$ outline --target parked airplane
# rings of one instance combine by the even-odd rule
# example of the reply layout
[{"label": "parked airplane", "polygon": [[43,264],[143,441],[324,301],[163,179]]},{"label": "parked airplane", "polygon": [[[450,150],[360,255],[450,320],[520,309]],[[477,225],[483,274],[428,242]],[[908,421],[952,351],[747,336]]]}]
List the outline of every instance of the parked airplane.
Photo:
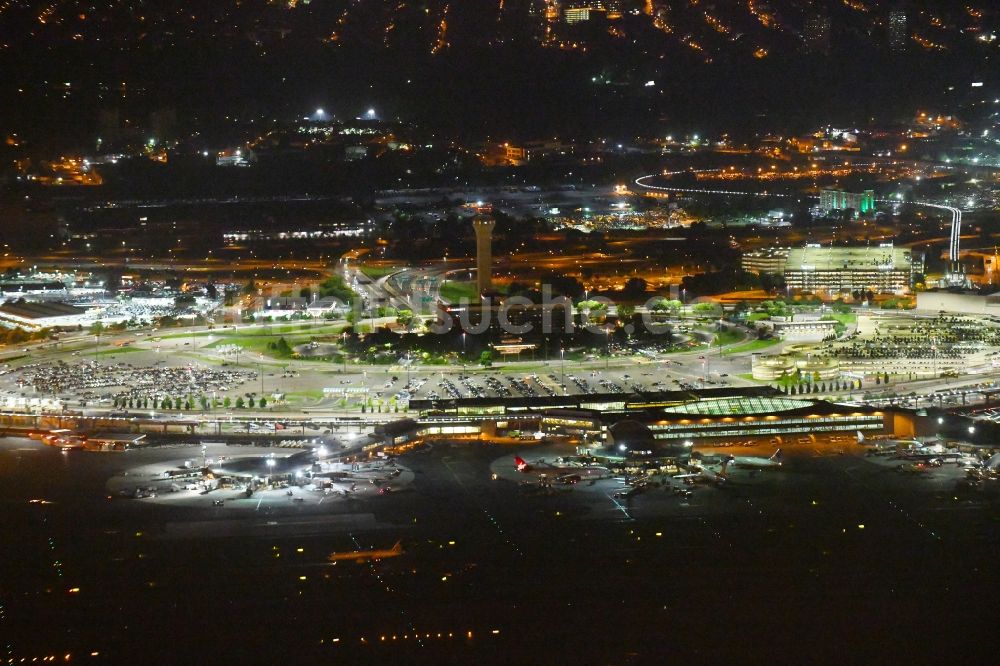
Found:
[{"label": "parked airplane", "polygon": [[82,449],[86,447],[87,441],[87,436],[75,432],[67,429],[56,429],[45,433],[31,433],[30,437],[40,439],[44,444],[66,450],[69,449]]},{"label": "parked airplane", "polygon": [[615,499],[629,499],[645,491],[646,487],[642,485],[637,485],[614,492],[612,496]]},{"label": "parked airplane", "polygon": [[673,478],[682,480],[688,483],[699,482],[711,482],[720,484],[726,482],[728,475],[728,466],[730,463],[730,458],[726,458],[721,464],[717,471],[693,461],[686,468],[690,472],[686,474],[673,475]]},{"label": "parked airplane", "polygon": [[339,553],[335,552],[328,555],[328,561],[332,562],[345,561],[353,561],[359,564],[367,562],[371,562],[401,556],[404,552],[401,541],[397,541],[391,549],[376,549],[364,551],[359,550]]},{"label": "parked airplane", "polygon": [[781,450],[779,447],[770,457],[738,456],[729,456],[728,461],[737,467],[755,469],[761,469],[779,467],[783,464],[779,459],[781,454]]},{"label": "parked airplane", "polygon": [[992,456],[986,461],[982,463],[970,463],[966,468],[967,478],[979,481],[984,480],[996,480],[1000,474],[1000,452]]},{"label": "parked airplane", "polygon": [[[927,446],[917,440],[905,440],[892,439],[873,442],[875,451],[899,451],[899,457],[908,460],[933,464],[949,463],[962,464],[969,460],[969,455],[953,451],[947,452],[941,444]],[[859,430],[858,435],[858,443],[866,443],[863,435]]]},{"label": "parked airplane", "polygon": [[897,439],[867,440],[862,431],[857,431],[857,440],[860,445],[869,447],[869,450],[876,452],[891,452],[915,448],[921,448],[922,444],[917,439]]},{"label": "parked airplane", "polygon": [[531,474],[557,480],[578,477],[575,481],[604,478],[610,475],[610,471],[604,467],[594,465],[558,466],[540,462],[530,464],[520,457],[515,455],[514,460],[518,472],[525,474]]},{"label": "parked airplane", "polygon": [[996,471],[1000,466],[1000,453],[996,453],[987,460],[984,465],[984,468],[989,470]]},{"label": "parked airplane", "polygon": [[904,454],[902,457],[908,460],[913,460],[922,462],[951,463],[961,464],[967,457],[966,455],[958,452],[951,452],[925,451],[920,450]]}]

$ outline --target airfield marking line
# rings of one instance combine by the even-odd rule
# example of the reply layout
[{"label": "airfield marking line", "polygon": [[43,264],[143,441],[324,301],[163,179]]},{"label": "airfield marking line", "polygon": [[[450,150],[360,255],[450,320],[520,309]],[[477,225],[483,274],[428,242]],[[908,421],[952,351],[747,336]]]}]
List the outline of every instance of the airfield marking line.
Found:
[{"label": "airfield marking line", "polygon": [[624,506],[610,494],[606,494],[606,495],[616,507],[619,510],[624,514],[627,520],[635,520],[628,512]]}]

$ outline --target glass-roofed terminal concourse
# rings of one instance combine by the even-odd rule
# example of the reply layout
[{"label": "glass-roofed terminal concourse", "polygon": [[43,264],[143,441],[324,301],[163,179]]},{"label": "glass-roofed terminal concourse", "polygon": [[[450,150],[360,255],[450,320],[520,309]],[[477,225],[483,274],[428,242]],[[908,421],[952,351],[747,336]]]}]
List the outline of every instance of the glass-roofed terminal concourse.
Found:
[{"label": "glass-roofed terminal concourse", "polygon": [[547,435],[569,437],[583,444],[607,444],[611,427],[624,420],[636,421],[646,426],[655,439],[666,444],[676,440],[716,440],[720,438],[753,438],[814,433],[868,433],[912,436],[917,427],[917,415],[904,410],[887,410],[864,406],[837,404],[818,399],[790,398],[770,387],[720,388],[635,394],[596,394],[534,398],[530,400],[515,398],[487,398],[414,401],[410,406],[421,411],[419,422],[429,433],[449,422],[463,421],[470,426],[475,422],[483,432],[502,431],[507,428],[536,427]]}]

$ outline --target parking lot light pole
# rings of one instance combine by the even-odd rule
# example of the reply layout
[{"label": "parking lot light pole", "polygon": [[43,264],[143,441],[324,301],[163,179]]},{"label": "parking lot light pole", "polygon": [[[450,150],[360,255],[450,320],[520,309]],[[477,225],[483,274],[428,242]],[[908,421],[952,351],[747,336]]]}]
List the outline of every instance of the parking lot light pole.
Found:
[{"label": "parking lot light pole", "polygon": [[568,394],[565,384],[565,372],[564,355],[565,349],[560,347],[560,357],[561,385],[564,395]]},{"label": "parking lot light pole", "polygon": [[611,332],[609,328],[605,327],[606,345],[606,372],[609,368],[610,350],[610,338]]},{"label": "parking lot light pole", "polygon": [[346,375],[347,369],[347,361],[346,344],[347,334],[346,329],[342,334],[342,347],[341,351],[343,363],[343,371]]}]

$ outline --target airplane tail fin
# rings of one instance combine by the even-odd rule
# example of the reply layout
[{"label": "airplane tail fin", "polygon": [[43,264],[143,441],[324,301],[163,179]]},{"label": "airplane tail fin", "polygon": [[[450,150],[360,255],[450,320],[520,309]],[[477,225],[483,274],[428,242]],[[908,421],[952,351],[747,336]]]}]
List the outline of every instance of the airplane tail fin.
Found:
[{"label": "airplane tail fin", "polygon": [[857,440],[859,444],[861,444],[865,442],[865,437],[863,433],[859,430],[857,432],[856,430]]},{"label": "airplane tail fin", "polygon": [[1000,467],[1000,453],[995,454],[986,462],[985,467],[992,470]]},{"label": "airplane tail fin", "polygon": [[527,463],[520,457],[515,455],[514,460],[516,466],[519,470],[522,469],[527,466]]},{"label": "airplane tail fin", "polygon": [[779,447],[769,458],[769,460],[774,460],[778,459],[781,455],[781,450]]}]

